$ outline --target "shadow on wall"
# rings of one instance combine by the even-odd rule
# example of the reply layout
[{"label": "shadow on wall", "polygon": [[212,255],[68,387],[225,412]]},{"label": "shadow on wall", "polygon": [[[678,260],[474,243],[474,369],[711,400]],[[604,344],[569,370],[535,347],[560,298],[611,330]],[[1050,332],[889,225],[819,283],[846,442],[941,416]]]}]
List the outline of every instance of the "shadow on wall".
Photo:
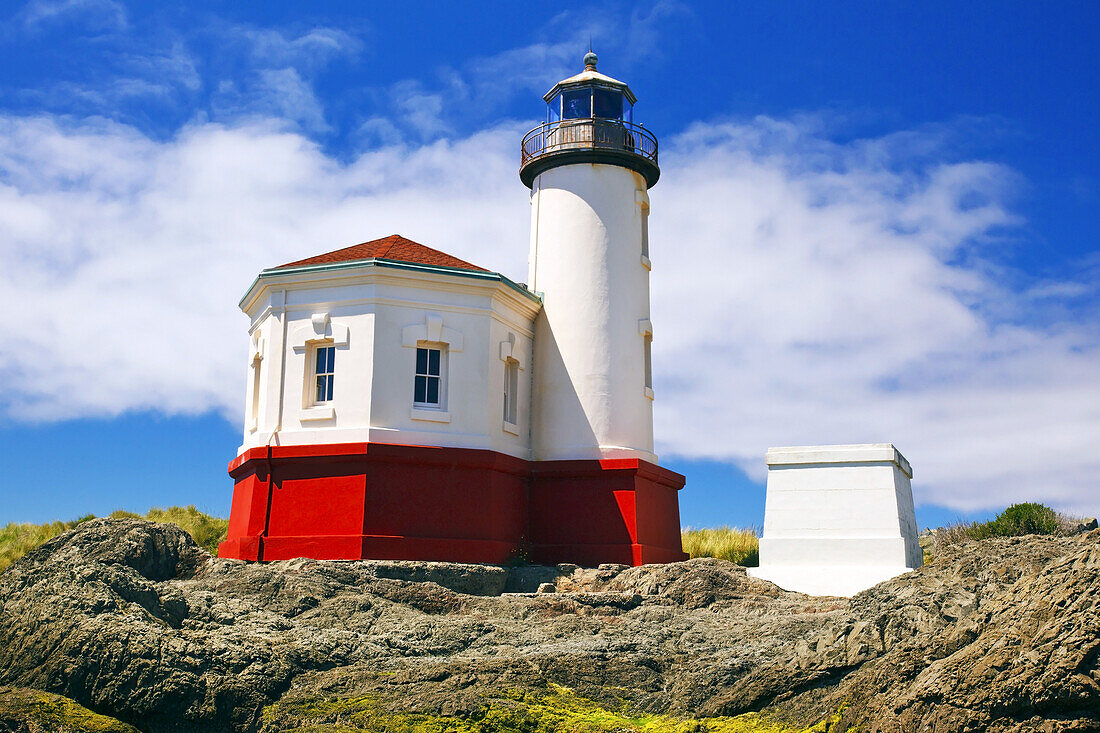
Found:
[{"label": "shadow on wall", "polygon": [[598,446],[598,441],[595,432],[587,417],[572,379],[556,379],[551,382],[547,374],[538,376],[543,390],[534,389],[535,371],[541,366],[549,364],[558,365],[560,371],[556,376],[560,377],[566,373],[557,341],[544,312],[540,312],[536,318],[535,327],[536,335],[533,346],[535,368],[532,369],[531,442],[536,460],[544,446],[540,443],[553,436],[542,436],[537,424],[540,420],[557,426],[566,424],[562,417],[568,417],[568,433],[572,446]]}]

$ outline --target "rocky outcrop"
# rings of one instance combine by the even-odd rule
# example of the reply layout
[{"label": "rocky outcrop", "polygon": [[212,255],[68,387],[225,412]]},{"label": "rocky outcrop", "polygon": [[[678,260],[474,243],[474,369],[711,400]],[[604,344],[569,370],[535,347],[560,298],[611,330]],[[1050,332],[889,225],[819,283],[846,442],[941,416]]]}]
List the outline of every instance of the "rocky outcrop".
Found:
[{"label": "rocky outcrop", "polygon": [[561,691],[622,714],[702,718],[760,713],[769,720],[804,726],[832,719],[836,731],[859,725],[866,731],[1100,730],[1100,530],[1075,537],[994,539],[957,546],[924,567],[846,600],[787,593],[725,561],[701,559],[667,565],[539,568],[373,561],[331,562],[304,560],[257,564],[211,558],[177,527],[126,519],[90,521],[46,544],[0,574],[0,683],[56,693],[145,731],[276,731],[295,727],[414,713],[473,721]]}]

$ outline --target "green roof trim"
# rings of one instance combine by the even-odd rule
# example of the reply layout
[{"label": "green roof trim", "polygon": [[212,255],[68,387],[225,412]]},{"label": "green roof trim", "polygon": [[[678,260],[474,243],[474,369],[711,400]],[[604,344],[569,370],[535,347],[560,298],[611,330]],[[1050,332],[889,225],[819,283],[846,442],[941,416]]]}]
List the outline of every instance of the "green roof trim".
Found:
[{"label": "green roof trim", "polygon": [[541,297],[515,282],[500,273],[410,262],[380,258],[358,260],[291,267],[281,267],[264,269],[254,280],[240,300],[238,306],[243,307],[245,300],[261,279],[281,275],[308,274],[376,266],[396,269],[452,275],[476,279],[497,281],[502,283],[533,301],[541,304]]}]

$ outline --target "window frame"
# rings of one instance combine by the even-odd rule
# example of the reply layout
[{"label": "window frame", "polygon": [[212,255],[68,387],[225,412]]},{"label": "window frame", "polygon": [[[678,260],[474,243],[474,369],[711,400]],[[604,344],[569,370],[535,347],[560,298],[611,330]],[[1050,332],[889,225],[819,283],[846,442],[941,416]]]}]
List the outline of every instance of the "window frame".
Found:
[{"label": "window frame", "polygon": [[503,420],[506,425],[514,426],[518,425],[519,407],[519,375],[520,365],[518,360],[512,358],[504,359],[504,382],[503,397],[504,397],[502,414]]},{"label": "window frame", "polygon": [[[323,408],[332,406],[335,401],[335,361],[336,345],[332,339],[309,342],[307,352],[308,365],[307,388],[307,407],[316,407]],[[331,349],[332,360],[329,367],[332,371],[318,372],[317,358],[323,349]],[[323,376],[327,376],[329,381],[327,399],[319,400],[317,390],[318,384],[317,379]]]},{"label": "window frame", "polygon": [[[413,360],[413,392],[412,407],[416,410],[434,410],[445,413],[447,404],[448,344],[441,342],[418,341],[415,348]],[[417,400],[417,380],[421,377],[428,379],[434,378],[439,380],[438,393],[438,402],[434,403]],[[439,375],[430,374],[431,351],[439,351]],[[419,354],[422,349],[427,351],[427,365],[425,373],[421,374],[419,366]]]},{"label": "window frame", "polygon": [[249,431],[255,431],[259,425],[260,399],[263,385],[261,372],[262,362],[262,356],[258,355],[252,357],[251,366],[252,375],[249,411]]},{"label": "window frame", "polygon": [[653,329],[651,321],[647,318],[639,319],[639,333],[642,337],[643,379],[643,392],[646,398],[650,400],[654,400],[652,351]]},{"label": "window frame", "polygon": [[652,396],[653,392],[652,346],[653,337],[651,332],[643,335],[644,358],[644,387],[647,396]]}]

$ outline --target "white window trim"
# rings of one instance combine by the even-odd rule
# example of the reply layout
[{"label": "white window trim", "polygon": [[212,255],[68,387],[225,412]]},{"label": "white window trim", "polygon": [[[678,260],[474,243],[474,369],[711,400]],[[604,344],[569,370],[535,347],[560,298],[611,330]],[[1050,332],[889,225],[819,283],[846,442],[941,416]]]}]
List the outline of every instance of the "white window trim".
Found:
[{"label": "white window trim", "polygon": [[451,423],[451,416],[449,412],[443,409],[439,409],[422,407],[414,407],[410,409],[410,419],[414,420],[441,423]]},{"label": "white window trim", "polygon": [[[463,352],[463,334],[458,330],[445,326],[443,317],[437,313],[427,312],[422,324],[411,324],[401,329],[402,347],[415,349],[422,346],[443,346],[441,357],[441,403],[439,407],[425,406],[413,402],[410,411],[410,419],[414,420],[441,423],[449,423],[452,417],[447,409],[450,387],[450,354]],[[415,351],[412,371],[415,378]]]},{"label": "white window trim", "polygon": [[[449,351],[447,345],[440,342],[419,342],[416,348],[434,349],[440,351],[439,398],[439,403],[416,402],[415,397],[415,377],[422,376],[417,373],[414,359],[414,399],[412,404],[414,412],[431,412],[438,414],[446,412],[448,401]],[[416,417],[413,419],[425,419]],[[449,423],[449,414],[447,420]]]},{"label": "white window trim", "polygon": [[303,422],[334,419],[335,415],[335,408],[330,404],[324,404],[317,406],[313,406],[302,409],[299,415],[299,419]]},{"label": "white window trim", "polygon": [[[651,321],[647,318],[639,320],[639,333],[643,338],[643,365],[644,373],[643,378],[652,381],[652,349],[653,329]],[[643,392],[645,397],[652,400],[656,397],[652,385],[643,383]]]},{"label": "white window trim", "polygon": [[446,345],[449,352],[461,352],[463,348],[463,336],[461,332],[444,326],[442,317],[435,313],[426,313],[424,324],[416,324],[407,326],[402,329],[402,346],[408,348],[416,348],[421,342],[440,343]]},{"label": "white window trim", "polygon": [[251,373],[250,388],[250,398],[247,415],[248,419],[247,429],[251,433],[258,429],[260,400],[263,387],[261,376],[261,370],[265,347],[265,339],[261,337],[261,333],[258,329],[251,337],[249,360]]},{"label": "white window trim", "polygon": [[317,401],[317,379],[320,375],[317,371],[317,356],[320,349],[332,348],[334,357],[333,361],[332,372],[325,372],[332,375],[335,383],[335,345],[329,340],[310,342],[307,352],[307,364],[309,372],[306,382],[309,388],[309,407],[320,408],[333,405],[335,392],[333,388],[333,396],[323,401]]},{"label": "white window trim", "polygon": [[[506,366],[504,377],[506,381],[508,377],[507,368],[510,363],[516,365],[517,371],[524,371],[524,365],[521,351],[516,348],[516,338],[513,333],[509,333],[508,338],[499,344],[499,358]],[[516,422],[514,423],[503,417],[502,421],[502,431],[519,437],[520,433],[519,423],[520,413],[518,401],[521,381],[517,375],[516,393],[512,398],[517,400],[516,409]]]},{"label": "white window trim", "polygon": [[635,201],[640,210],[641,220],[641,246],[640,263],[648,270],[652,270],[652,262],[650,258],[648,219],[650,211],[650,200],[647,191],[636,190]]},{"label": "white window trim", "polygon": [[331,345],[339,350],[349,348],[350,330],[348,326],[332,320],[327,312],[313,313],[309,322],[295,325],[288,336],[288,342],[295,354],[303,354],[303,389],[299,418],[301,422],[335,419],[335,400],[318,405],[314,403],[315,385],[315,348],[320,345]]}]

